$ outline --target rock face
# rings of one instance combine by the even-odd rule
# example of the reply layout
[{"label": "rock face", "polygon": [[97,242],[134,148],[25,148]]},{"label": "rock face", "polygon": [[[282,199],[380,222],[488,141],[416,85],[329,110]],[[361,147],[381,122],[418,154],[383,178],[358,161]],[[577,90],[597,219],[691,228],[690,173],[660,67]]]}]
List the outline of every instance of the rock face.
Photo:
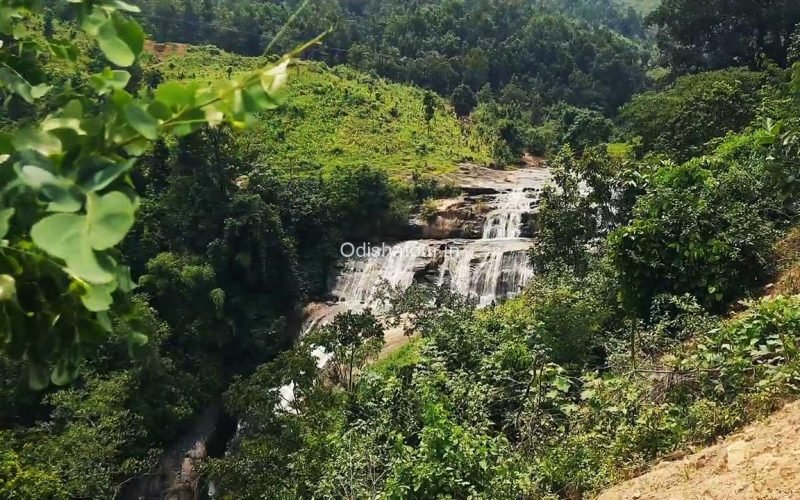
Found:
[{"label": "rock face", "polygon": [[676,461],[660,463],[648,473],[614,487],[599,496],[599,500],[717,499],[721,500],[736,499],[800,499],[800,403],[796,402],[788,405],[765,421],[753,424],[715,445]]},{"label": "rock face", "polygon": [[[466,194],[459,197],[440,201],[437,213],[431,220],[423,220],[416,218],[411,221],[408,234],[418,235],[417,239],[433,239],[437,240],[456,239],[472,239],[491,238],[497,235],[485,234],[487,223],[491,222],[491,217],[503,216],[503,208],[498,210],[498,200],[508,197],[510,191],[499,191],[495,189],[490,189],[488,194]],[[538,199],[541,188],[519,189],[515,207],[506,207],[506,211],[518,211],[519,220],[514,222],[515,226],[521,231],[515,237],[532,238],[533,234],[530,223],[533,214],[538,206]]]},{"label": "rock face", "polygon": [[419,227],[418,231],[422,239],[450,239],[454,238],[473,239],[481,238],[487,215],[491,210],[491,201],[497,194],[491,195],[466,195],[453,199],[439,201],[439,209],[435,216],[432,220],[423,221],[417,218],[410,223]]},{"label": "rock face", "polygon": [[196,500],[203,497],[198,470],[198,465],[209,457],[209,448],[208,443],[217,437],[222,415],[222,405],[216,402],[209,405],[195,420],[193,424],[161,457],[158,463],[151,472],[128,482],[119,494],[119,498],[126,500]]}]

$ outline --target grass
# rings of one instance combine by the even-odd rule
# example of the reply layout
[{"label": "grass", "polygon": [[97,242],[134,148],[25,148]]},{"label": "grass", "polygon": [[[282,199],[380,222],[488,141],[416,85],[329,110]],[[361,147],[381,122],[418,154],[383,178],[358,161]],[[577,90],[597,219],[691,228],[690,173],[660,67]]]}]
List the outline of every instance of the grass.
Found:
[{"label": "grass", "polygon": [[613,157],[622,159],[631,157],[633,153],[633,145],[629,143],[608,143],[607,146],[607,151],[609,155]]},{"label": "grass", "polygon": [[395,373],[403,367],[415,365],[421,360],[420,350],[421,340],[418,338],[413,338],[399,349],[382,359],[380,359],[371,365],[370,370],[385,375]]},{"label": "grass", "polygon": [[635,7],[634,8],[638,11],[643,14],[647,14],[651,12],[661,4],[661,0],[620,0],[623,5]]},{"label": "grass", "polygon": [[[343,67],[330,69],[321,64],[310,63],[293,71],[287,90],[287,101],[281,109],[264,114],[263,121],[243,135],[244,147],[253,148],[259,155],[263,163],[293,173],[325,173],[335,169],[368,164],[383,169],[394,177],[405,177],[415,170],[435,174],[453,171],[458,163],[465,161],[486,164],[491,161],[490,146],[479,138],[472,130],[457,119],[448,103],[438,97],[434,116],[429,125],[425,120],[423,104],[424,91],[412,86],[393,83]],[[167,54],[160,60],[153,59],[151,65],[159,69],[167,79],[199,80],[205,84],[227,76],[230,67],[232,76],[263,66],[266,60],[233,55],[212,47],[188,47],[185,54]]]}]

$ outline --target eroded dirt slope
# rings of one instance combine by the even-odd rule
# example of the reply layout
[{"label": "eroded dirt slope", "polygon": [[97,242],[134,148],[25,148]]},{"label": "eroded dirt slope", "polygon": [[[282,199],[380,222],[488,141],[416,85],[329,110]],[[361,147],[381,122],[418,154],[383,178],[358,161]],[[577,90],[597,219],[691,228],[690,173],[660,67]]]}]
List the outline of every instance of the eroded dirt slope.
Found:
[{"label": "eroded dirt slope", "polygon": [[788,405],[767,419],[753,424],[715,445],[677,461],[661,463],[644,475],[616,486],[601,495],[600,500],[657,500],[711,499],[715,500],[786,499],[800,499],[800,401]]}]

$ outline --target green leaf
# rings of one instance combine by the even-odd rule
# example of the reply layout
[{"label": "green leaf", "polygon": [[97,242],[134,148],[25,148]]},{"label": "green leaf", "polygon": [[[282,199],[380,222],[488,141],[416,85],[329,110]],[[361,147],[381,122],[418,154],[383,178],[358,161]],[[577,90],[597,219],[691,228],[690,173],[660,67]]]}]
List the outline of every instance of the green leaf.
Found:
[{"label": "green leaf", "polygon": [[110,248],[121,242],[133,224],[135,208],[130,199],[124,194],[120,192],[112,192],[101,197],[94,194],[89,194],[87,202],[87,213],[89,228],[88,234],[91,246],[98,251]]},{"label": "green leaf", "polygon": [[78,372],[78,363],[74,360],[67,357],[62,357],[57,363],[51,374],[51,381],[54,385],[61,386],[67,385],[77,378]]},{"label": "green leaf", "polygon": [[48,205],[47,210],[51,212],[76,212],[83,206],[83,196],[79,189],[74,184],[64,181],[56,183],[43,184],[41,190],[43,195],[52,201]]},{"label": "green leaf", "polygon": [[29,103],[33,103],[35,99],[42,97],[50,88],[46,85],[41,84],[34,87],[15,70],[4,63],[0,62],[0,84],[24,100]]},{"label": "green leaf", "polygon": [[61,152],[61,142],[55,135],[38,129],[27,128],[16,131],[12,138],[12,144],[17,151],[29,150],[37,152],[44,156],[48,156],[57,154]]},{"label": "green leaf", "polygon": [[31,236],[34,243],[47,253],[65,261],[68,269],[78,277],[88,282],[98,284],[108,283],[114,279],[114,275],[104,268],[91,246],[89,242],[89,225],[84,215],[60,213],[49,216],[34,224],[31,231]]},{"label": "green leaf", "polygon": [[141,352],[141,348],[147,344],[149,340],[147,336],[138,332],[133,331],[127,337],[129,354],[131,357],[135,357]]},{"label": "green leaf", "polygon": [[104,95],[116,90],[121,90],[125,88],[130,80],[131,75],[128,71],[122,70],[112,70],[109,68],[105,68],[102,72],[92,75],[90,79],[90,84],[95,91],[100,95]]},{"label": "green leaf", "polygon": [[120,15],[114,14],[97,28],[97,37],[99,46],[109,61],[118,66],[123,67],[131,66],[143,49],[144,39],[144,32],[137,22],[131,19],[127,19]]},{"label": "green leaf", "polygon": [[128,155],[136,157],[140,156],[146,152],[149,148],[151,144],[147,139],[141,137],[124,145],[124,150]]},{"label": "green leaf", "polygon": [[136,283],[132,279],[129,266],[121,265],[117,267],[117,282],[119,290],[124,293],[128,293],[132,291],[137,287]]},{"label": "green leaf", "polygon": [[105,285],[90,285],[86,287],[86,292],[81,296],[81,300],[87,310],[94,312],[99,312],[108,311],[113,301],[112,293],[116,290],[117,286],[115,281]]},{"label": "green leaf", "polygon": [[163,103],[172,109],[179,110],[194,106],[196,87],[192,85],[186,85],[179,82],[171,81],[160,84],[155,91],[154,96],[156,100]]},{"label": "green leaf", "polygon": [[59,59],[68,60],[72,62],[76,62],[80,53],[77,48],[69,42],[61,40],[53,40],[48,43],[48,48],[53,56]]},{"label": "green leaf", "polygon": [[176,123],[173,129],[174,134],[180,137],[188,135],[202,127],[206,122],[207,119],[204,111],[200,109],[191,109],[181,115],[182,120],[177,122]]},{"label": "green leaf", "polygon": [[113,325],[108,313],[105,311],[101,311],[96,313],[97,322],[106,333],[113,333]]},{"label": "green leaf", "polygon": [[16,296],[16,283],[15,279],[11,276],[7,274],[0,274],[0,302],[4,302],[14,300]]},{"label": "green leaf", "polygon": [[15,212],[15,208],[12,207],[0,210],[0,238],[5,238],[10,228],[10,220]]},{"label": "green leaf", "polygon": [[47,183],[57,183],[58,179],[52,173],[45,169],[34,165],[25,165],[18,168],[17,171],[19,178],[26,184],[34,188],[38,189]]},{"label": "green leaf", "polygon": [[135,159],[130,159],[126,161],[115,161],[105,158],[96,158],[92,163],[84,168],[79,175],[79,185],[88,192],[100,191],[108,186],[121,175],[131,169],[135,163]]},{"label": "green leaf", "polygon": [[568,392],[570,388],[570,384],[567,378],[560,376],[556,376],[553,381],[553,386],[561,392],[564,393]]},{"label": "green leaf", "polygon": [[50,375],[48,368],[44,365],[34,362],[30,362],[29,367],[29,386],[34,390],[42,390],[48,387],[49,383]]},{"label": "green leaf", "polygon": [[92,37],[97,37],[101,27],[109,21],[107,14],[102,9],[93,9],[89,15],[83,17],[80,25],[82,30],[86,31],[86,34]]},{"label": "green leaf", "polygon": [[31,87],[31,94],[34,99],[38,99],[42,97],[48,93],[51,87],[45,84],[39,84]]},{"label": "green leaf", "polygon": [[156,100],[149,104],[147,111],[148,113],[157,119],[162,120],[167,120],[173,117],[173,114],[170,108],[165,104],[160,101]]},{"label": "green leaf", "polygon": [[72,130],[79,135],[86,135],[86,131],[83,130],[81,120],[77,118],[56,117],[54,118],[49,118],[43,121],[41,125],[42,130],[47,131],[62,129]]},{"label": "green leaf", "polygon": [[145,110],[136,104],[132,104],[125,106],[124,111],[126,119],[129,125],[146,138],[150,140],[155,140],[158,136],[159,122]]},{"label": "green leaf", "polygon": [[135,13],[141,12],[140,8],[135,5],[127,3],[121,0],[114,0],[113,3],[115,7],[119,10],[128,12]]}]

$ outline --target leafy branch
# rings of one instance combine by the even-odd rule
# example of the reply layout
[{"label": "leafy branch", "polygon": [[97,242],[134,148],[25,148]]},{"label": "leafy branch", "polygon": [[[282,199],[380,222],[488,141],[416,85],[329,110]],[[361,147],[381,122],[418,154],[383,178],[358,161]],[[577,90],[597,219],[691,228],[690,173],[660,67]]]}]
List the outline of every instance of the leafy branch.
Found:
[{"label": "leafy branch", "polygon": [[[6,107],[15,100],[31,105],[46,95],[62,105],[32,125],[0,134],[0,321],[0,347],[12,356],[28,358],[33,387],[69,383],[77,374],[85,340],[102,340],[113,332],[109,313],[113,305],[136,287],[117,247],[132,228],[140,200],[129,175],[139,157],[162,135],[186,136],[205,126],[215,127],[227,123],[238,129],[254,123],[258,113],[278,108],[289,69],[304,51],[320,42],[325,33],[287,54],[275,62],[241,77],[202,87],[194,83],[166,82],[147,95],[134,96],[125,90],[132,76],[128,70],[142,55],[145,32],[130,15],[140,9],[121,0],[69,0],[78,24],[87,37],[94,40],[110,66],[91,76],[88,88],[55,90],[44,83],[30,84],[20,59],[36,60],[44,53],[74,64],[81,52],[70,42],[46,41],[29,33],[25,26],[39,12],[40,4],[32,0],[0,0],[0,45],[0,75],[0,93]],[[133,348],[147,341],[147,337],[139,333],[128,336]]]}]

